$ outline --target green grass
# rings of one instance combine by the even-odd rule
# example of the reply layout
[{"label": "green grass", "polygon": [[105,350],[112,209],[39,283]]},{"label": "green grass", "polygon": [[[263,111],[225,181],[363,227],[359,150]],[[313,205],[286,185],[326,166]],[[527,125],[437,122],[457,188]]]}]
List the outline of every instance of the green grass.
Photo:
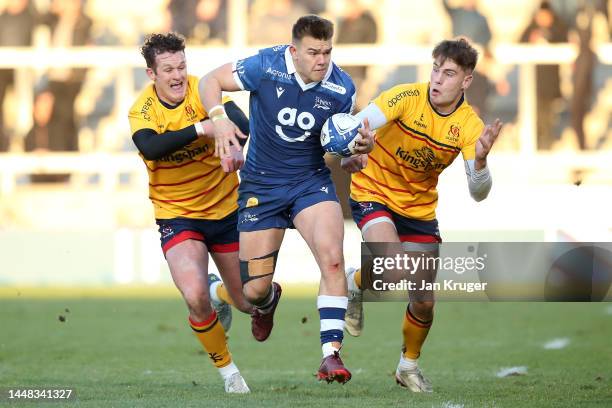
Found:
[{"label": "green grass", "polygon": [[[404,307],[401,303],[366,304],[366,325],[363,337],[346,339],[343,354],[344,362],[353,372],[353,380],[346,385],[319,383],[314,376],[319,364],[318,317],[314,299],[287,298],[282,300],[273,334],[266,343],[258,343],[251,337],[248,316],[235,314],[229,341],[235,360],[252,390],[249,396],[226,396],[219,376],[201,350],[186,321],[186,309],[180,299],[0,299],[0,387],[70,387],[76,390],[77,400],[53,405],[94,407],[217,406],[266,407],[277,406],[351,407],[394,406],[427,407],[507,407],[612,406],[612,313],[610,304],[492,303],[440,303],[437,307],[436,321],[423,351],[421,366],[434,385],[433,395],[416,395],[396,386],[392,375],[399,356],[401,319]],[[501,367],[528,366],[528,375],[502,378],[495,375]],[[563,350],[545,350],[541,345],[555,337],[567,337],[572,342]],[[58,320],[59,314],[67,317],[65,323]]]}]

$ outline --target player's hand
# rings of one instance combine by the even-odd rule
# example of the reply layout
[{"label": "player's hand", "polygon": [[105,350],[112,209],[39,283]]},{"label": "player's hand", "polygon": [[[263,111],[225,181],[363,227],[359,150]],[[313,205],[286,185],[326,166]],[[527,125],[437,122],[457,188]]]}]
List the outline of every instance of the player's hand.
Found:
[{"label": "player's hand", "polygon": [[224,172],[228,173],[233,172],[239,170],[242,166],[244,162],[244,157],[242,151],[238,148],[231,144],[230,149],[232,153],[228,156],[221,157],[221,165]]},{"label": "player's hand", "polygon": [[341,159],[341,168],[346,171],[350,173],[355,173],[360,171],[367,166],[368,156],[367,154],[358,154],[360,155],[355,155],[351,157]]},{"label": "player's hand", "polygon": [[374,147],[375,136],[374,132],[370,128],[368,119],[366,118],[363,122],[363,126],[358,129],[359,135],[355,140],[355,153],[359,154],[363,154],[368,153],[372,151]]},{"label": "player's hand", "polygon": [[240,146],[237,138],[247,139],[247,138],[233,122],[228,118],[220,118],[213,121],[215,142],[215,156],[218,157],[224,158],[232,155],[232,146],[241,151]]},{"label": "player's hand", "polygon": [[476,143],[476,148],[475,165],[476,171],[486,167],[486,158],[489,153],[499,134],[503,124],[499,119],[496,119],[494,123],[490,125],[485,126],[481,135]]}]

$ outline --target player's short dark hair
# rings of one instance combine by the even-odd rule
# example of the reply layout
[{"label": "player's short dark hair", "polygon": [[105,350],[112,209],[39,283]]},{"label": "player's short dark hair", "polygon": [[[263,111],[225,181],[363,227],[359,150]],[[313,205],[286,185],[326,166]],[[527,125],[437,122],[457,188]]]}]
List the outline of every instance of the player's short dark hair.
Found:
[{"label": "player's short dark hair", "polygon": [[148,68],[155,70],[155,60],[156,56],[165,52],[175,53],[176,52],[184,51],[185,47],[185,38],[177,33],[171,32],[165,34],[157,33],[151,34],[146,37],[144,43],[141,48],[141,53],[145,60]]},{"label": "player's short dark hair", "polygon": [[328,40],[332,38],[334,33],[334,26],[332,22],[316,15],[307,15],[299,18],[293,26],[292,31],[292,38],[293,42],[302,40],[305,36],[309,36],[319,40]]},{"label": "player's short dark hair", "polygon": [[441,57],[440,63],[444,63],[447,58],[453,61],[465,71],[470,72],[474,70],[478,59],[478,53],[465,38],[458,38],[454,40],[445,40],[436,45],[432,53],[434,59]]}]

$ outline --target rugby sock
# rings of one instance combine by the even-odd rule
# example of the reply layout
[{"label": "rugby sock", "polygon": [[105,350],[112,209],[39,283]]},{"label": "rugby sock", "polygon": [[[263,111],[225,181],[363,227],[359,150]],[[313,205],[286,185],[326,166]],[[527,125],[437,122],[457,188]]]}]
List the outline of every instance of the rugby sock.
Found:
[{"label": "rugby sock", "polygon": [[196,336],[208,354],[214,365],[218,368],[225,367],[232,363],[231,355],[228,349],[225,332],[222,326],[218,320],[217,314],[213,311],[209,318],[208,318],[203,322],[198,322],[189,317],[189,323]]},{"label": "rugby sock", "polygon": [[404,315],[402,328],[403,336],[403,355],[405,358],[414,360],[418,358],[420,354],[421,348],[427,336],[433,321],[434,320],[424,321],[414,316],[414,315],[410,310],[409,304]]},{"label": "rugby sock", "polygon": [[276,295],[272,285],[271,283],[270,288],[268,294],[266,295],[264,299],[259,302],[255,303],[253,303],[256,308],[261,312],[259,313],[265,314],[269,313],[272,309]]},{"label": "rugby sock", "polygon": [[220,374],[224,379],[229,377],[235,373],[240,371],[238,369],[234,362],[230,362],[227,366],[218,368]]},{"label": "rugby sock", "polygon": [[212,299],[216,302],[223,302],[235,306],[233,301],[226,288],[222,281],[216,281],[211,284],[210,289],[210,295]]},{"label": "rugby sock", "polygon": [[335,296],[319,295],[317,299],[317,306],[319,311],[320,321],[320,338],[322,347],[323,357],[334,354],[333,353],[339,349],[332,343],[342,343],[343,339],[343,333],[345,321],[345,315],[349,299],[345,296]]}]

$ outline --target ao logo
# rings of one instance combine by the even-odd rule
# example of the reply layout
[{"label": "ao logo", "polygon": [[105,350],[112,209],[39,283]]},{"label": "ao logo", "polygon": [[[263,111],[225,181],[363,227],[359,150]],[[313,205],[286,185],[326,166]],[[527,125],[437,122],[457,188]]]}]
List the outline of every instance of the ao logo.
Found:
[{"label": "ao logo", "polygon": [[284,140],[288,142],[301,142],[306,140],[312,134],[309,130],[313,128],[316,122],[314,116],[308,112],[302,112],[298,114],[297,109],[286,107],[279,111],[277,118],[279,123],[284,126],[295,126],[296,122],[297,122],[298,127],[304,131],[303,135],[295,138],[291,138],[285,135],[281,125],[276,125],[275,129],[277,134]]}]

